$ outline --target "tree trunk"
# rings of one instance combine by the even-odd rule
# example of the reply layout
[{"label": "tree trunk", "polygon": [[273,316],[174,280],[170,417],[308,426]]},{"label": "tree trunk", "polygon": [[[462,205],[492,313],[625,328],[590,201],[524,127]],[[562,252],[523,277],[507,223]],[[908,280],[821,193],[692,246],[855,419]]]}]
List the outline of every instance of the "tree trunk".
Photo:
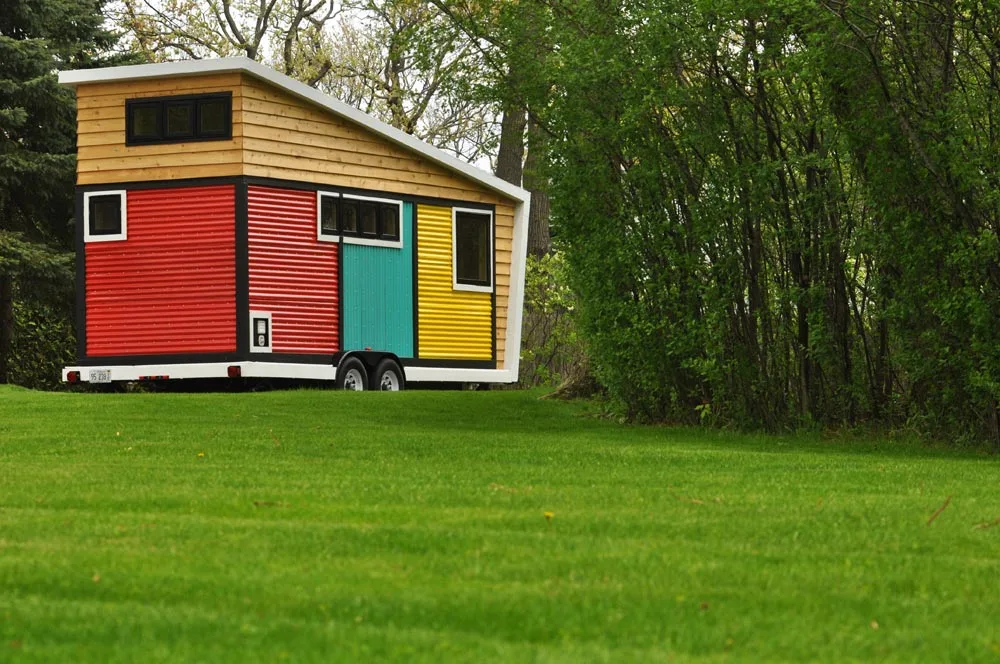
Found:
[{"label": "tree trunk", "polygon": [[528,153],[525,161],[524,178],[524,186],[531,194],[528,234],[528,254],[541,258],[551,251],[551,240],[549,219],[550,215],[550,202],[548,194],[548,182],[542,171],[542,158],[545,153],[545,145],[547,138],[544,132],[533,120],[529,119],[528,126]]},{"label": "tree trunk", "polygon": [[501,127],[501,133],[496,166],[496,176],[516,186],[521,186],[525,143],[524,134],[526,123],[526,114],[523,108],[517,104],[511,103],[504,106]]},{"label": "tree trunk", "polygon": [[0,384],[6,384],[10,382],[10,368],[12,353],[13,327],[13,284],[11,279],[8,275],[0,274]]}]

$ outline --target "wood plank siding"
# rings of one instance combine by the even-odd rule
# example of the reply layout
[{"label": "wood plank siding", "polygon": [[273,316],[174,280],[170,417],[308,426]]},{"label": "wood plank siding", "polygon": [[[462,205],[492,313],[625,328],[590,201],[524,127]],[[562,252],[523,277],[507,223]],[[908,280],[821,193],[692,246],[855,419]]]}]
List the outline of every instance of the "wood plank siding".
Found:
[{"label": "wood plank siding", "polygon": [[[134,81],[82,84],[77,87],[77,118],[78,146],[77,184],[82,185],[105,184],[144,181],[231,176],[241,175],[243,171],[242,100],[241,73],[210,75]],[[151,145],[125,146],[125,100],[130,99],[176,95],[193,95],[213,92],[231,92],[233,111],[232,139],[220,141],[199,141]]]},{"label": "wood plank siding", "polygon": [[[495,206],[496,314],[496,367],[504,369],[515,203],[469,178],[445,168],[356,124],[249,74],[233,72],[118,82],[84,83],[77,86],[78,120],[78,185],[88,185],[233,176],[260,177],[413,196],[453,201],[456,206],[469,202]],[[133,146],[125,146],[125,100],[134,98],[211,93],[232,92],[232,138],[228,140]]]}]

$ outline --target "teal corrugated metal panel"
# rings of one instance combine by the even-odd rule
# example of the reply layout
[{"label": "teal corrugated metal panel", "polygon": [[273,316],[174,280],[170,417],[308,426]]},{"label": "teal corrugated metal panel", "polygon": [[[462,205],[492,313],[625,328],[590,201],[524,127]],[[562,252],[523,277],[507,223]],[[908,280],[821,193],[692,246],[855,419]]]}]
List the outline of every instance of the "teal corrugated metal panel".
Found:
[{"label": "teal corrugated metal panel", "polygon": [[347,244],[343,245],[343,311],[344,351],[370,348],[374,350],[389,351],[406,358],[413,357],[413,253],[414,213],[412,203],[404,203],[403,218],[403,248],[396,248]]}]

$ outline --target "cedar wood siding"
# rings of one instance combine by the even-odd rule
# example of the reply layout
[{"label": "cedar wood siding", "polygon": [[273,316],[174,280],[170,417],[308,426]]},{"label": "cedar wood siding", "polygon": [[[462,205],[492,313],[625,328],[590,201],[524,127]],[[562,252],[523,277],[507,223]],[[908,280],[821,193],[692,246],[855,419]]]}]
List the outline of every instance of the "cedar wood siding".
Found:
[{"label": "cedar wood siding", "polygon": [[[504,366],[514,216],[514,203],[477,183],[390,142],[363,127],[310,104],[254,77],[240,72],[123,82],[93,83],[77,85],[78,121],[78,185],[84,185],[246,175],[449,200],[495,205],[495,245],[496,356],[498,369]],[[232,93],[233,120],[231,140],[132,146],[125,146],[125,99],[228,91]]]},{"label": "cedar wood siding", "polygon": [[[252,76],[243,75],[242,100],[242,130],[246,175],[309,182],[319,184],[452,200],[459,206],[464,201],[496,205],[495,239],[496,281],[496,335],[498,368],[502,368],[504,357],[514,217],[513,203],[478,184],[391,143],[364,128],[304,102]],[[420,241],[420,226],[416,233]]]},{"label": "cedar wood siding", "polygon": [[[78,144],[77,185],[83,185],[232,176],[241,175],[243,171],[240,73],[205,76],[89,84],[82,84],[77,87],[77,118]],[[191,95],[213,92],[231,92],[233,113],[232,139],[223,141],[199,141],[153,145],[125,146],[125,100],[130,99],[176,95]]]}]

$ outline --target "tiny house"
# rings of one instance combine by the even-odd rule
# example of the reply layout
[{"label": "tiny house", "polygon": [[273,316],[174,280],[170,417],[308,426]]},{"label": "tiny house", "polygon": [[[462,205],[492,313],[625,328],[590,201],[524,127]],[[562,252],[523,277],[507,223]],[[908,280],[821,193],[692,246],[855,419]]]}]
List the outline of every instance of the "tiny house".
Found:
[{"label": "tiny house", "polygon": [[401,389],[407,381],[496,383],[517,381],[529,197],[527,192],[249,59],[232,58],[62,72],[60,83],[75,87],[78,107],[78,159],[76,188],[78,363],[62,371],[66,382],[99,382],[225,377],[329,379],[348,389]]}]

